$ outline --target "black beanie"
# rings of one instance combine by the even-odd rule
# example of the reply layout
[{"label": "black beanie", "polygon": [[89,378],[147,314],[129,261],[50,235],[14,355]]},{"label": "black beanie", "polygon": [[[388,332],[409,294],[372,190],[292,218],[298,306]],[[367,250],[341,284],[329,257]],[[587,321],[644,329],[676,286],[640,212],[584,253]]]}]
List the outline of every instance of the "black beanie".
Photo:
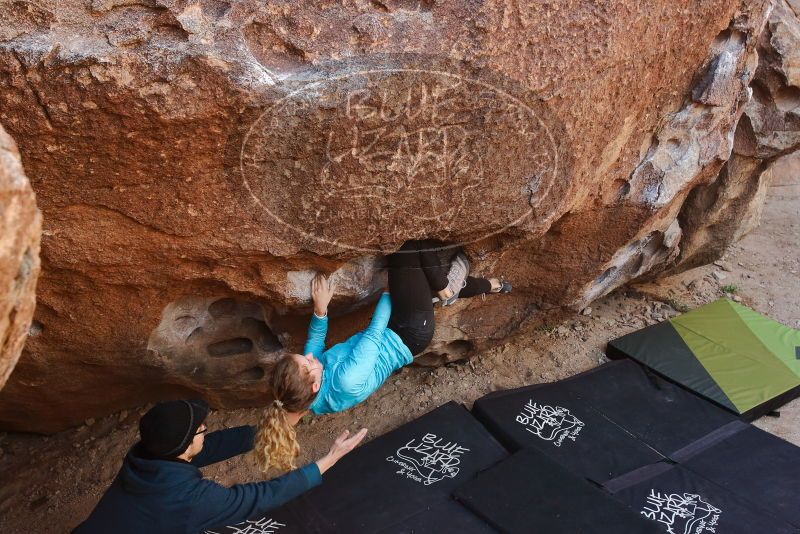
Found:
[{"label": "black beanie", "polygon": [[141,442],[145,450],[154,457],[165,458],[176,457],[185,451],[194,438],[197,430],[208,415],[209,409],[207,403],[202,400],[181,400],[158,403],[145,413],[140,420],[139,427]]}]

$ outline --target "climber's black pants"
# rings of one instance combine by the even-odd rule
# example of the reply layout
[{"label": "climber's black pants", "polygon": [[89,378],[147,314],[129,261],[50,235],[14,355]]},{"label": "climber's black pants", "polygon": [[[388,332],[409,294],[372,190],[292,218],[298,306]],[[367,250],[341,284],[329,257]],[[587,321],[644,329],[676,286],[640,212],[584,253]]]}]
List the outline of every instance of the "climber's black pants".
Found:
[{"label": "climber's black pants", "polygon": [[[433,337],[435,328],[432,295],[448,286],[447,275],[453,255],[459,251],[457,247],[448,246],[433,240],[407,241],[399,250],[388,257],[388,275],[392,304],[392,312],[388,326],[397,334],[410,350],[413,355],[418,355],[427,348]],[[466,286],[459,292],[460,299],[490,292],[491,284],[487,279],[468,277]]]}]

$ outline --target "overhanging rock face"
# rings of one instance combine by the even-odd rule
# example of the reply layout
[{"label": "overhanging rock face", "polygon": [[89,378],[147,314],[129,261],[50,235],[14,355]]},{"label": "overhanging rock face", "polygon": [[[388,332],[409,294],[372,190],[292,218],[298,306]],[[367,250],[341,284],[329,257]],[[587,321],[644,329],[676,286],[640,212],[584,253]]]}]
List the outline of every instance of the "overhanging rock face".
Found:
[{"label": "overhanging rock face", "polygon": [[[0,400],[0,423],[7,428],[52,432],[94,415],[163,397],[196,394],[227,408],[264,402],[264,367],[283,350],[301,350],[308,313],[308,281],[316,269],[334,274],[338,288],[332,311],[334,342],[363,326],[382,283],[382,256],[410,238],[433,237],[464,244],[478,273],[504,275],[515,287],[515,295],[461,303],[438,314],[439,331],[428,361],[441,361],[464,356],[503,337],[538,309],[578,308],[632,279],[665,268],[677,259],[686,228],[677,217],[689,192],[715,180],[733,148],[733,136],[756,67],[755,47],[769,10],[767,0],[642,3],[626,0],[603,3],[575,0],[553,4],[510,2],[363,1],[317,8],[308,3],[264,1],[97,0],[90,2],[44,0],[35,4],[4,4],[0,37],[0,118],[18,142],[46,220],[37,320],[45,327],[29,344]],[[50,410],[54,402],[70,404],[70,410]]]}]

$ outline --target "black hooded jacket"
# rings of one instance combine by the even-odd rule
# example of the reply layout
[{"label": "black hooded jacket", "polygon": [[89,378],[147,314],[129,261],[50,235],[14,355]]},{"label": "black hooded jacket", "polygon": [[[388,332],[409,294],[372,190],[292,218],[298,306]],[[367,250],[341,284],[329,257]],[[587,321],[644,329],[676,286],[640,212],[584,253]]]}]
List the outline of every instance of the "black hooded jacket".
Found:
[{"label": "black hooded jacket", "polygon": [[206,436],[203,449],[191,462],[148,458],[138,443],[127,455],[117,476],[86,521],[73,530],[73,534],[197,534],[211,528],[234,524],[262,515],[271,509],[279,506],[321,483],[321,476],[317,465],[313,463],[268,481],[226,487],[204,478],[199,468],[236,456],[252,449],[255,430],[253,426],[243,426],[210,433]]}]

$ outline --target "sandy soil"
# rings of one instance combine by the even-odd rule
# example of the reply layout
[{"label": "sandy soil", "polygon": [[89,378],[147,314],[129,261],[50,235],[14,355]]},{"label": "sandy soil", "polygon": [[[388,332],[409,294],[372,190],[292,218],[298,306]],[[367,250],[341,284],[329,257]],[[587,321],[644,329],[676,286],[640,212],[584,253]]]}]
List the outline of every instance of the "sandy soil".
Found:
[{"label": "sandy soil", "polygon": [[[502,345],[483,353],[468,362],[436,369],[406,368],[390,378],[380,390],[361,405],[345,413],[313,419],[299,426],[299,439],[304,448],[304,461],[321,455],[337,433],[346,428],[369,427],[371,436],[380,435],[451,399],[470,405],[477,398],[493,390],[556,380],[575,374],[606,361],[603,352],[606,341],[678,313],[674,307],[694,307],[723,296],[722,286],[736,286],[731,296],[787,325],[800,329],[800,200],[800,176],[792,182],[775,183],[770,191],[761,226],[729,251],[721,262],[653,283],[622,289],[594,303],[590,315],[577,315],[558,325],[522,325],[517,335]],[[48,437],[18,434],[0,434],[0,531],[12,533],[67,532],[85,517],[114,476],[127,449],[136,440],[136,422],[147,407],[88,422],[81,427]],[[800,399],[782,408],[780,418],[766,417],[755,424],[800,446]],[[226,485],[259,478],[251,458],[247,455],[207,469],[206,475]],[[211,413],[208,423],[211,429],[258,422],[259,409]],[[480,305],[463,301],[459,306]]]}]

